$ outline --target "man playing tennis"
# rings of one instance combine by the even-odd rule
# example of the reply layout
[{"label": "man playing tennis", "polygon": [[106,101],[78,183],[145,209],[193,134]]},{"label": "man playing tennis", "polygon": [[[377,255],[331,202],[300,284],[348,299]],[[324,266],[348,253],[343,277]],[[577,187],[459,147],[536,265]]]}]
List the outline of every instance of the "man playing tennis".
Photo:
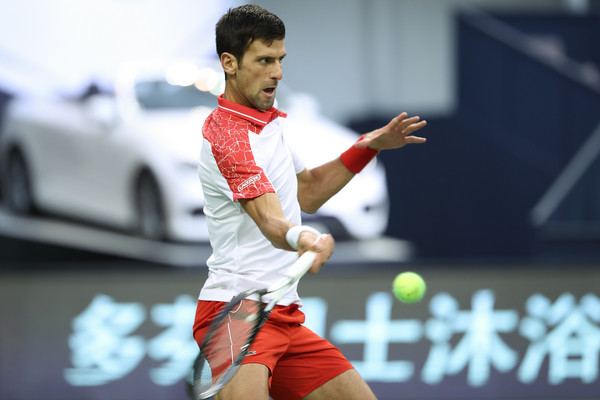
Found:
[{"label": "man playing tennis", "polygon": [[[316,273],[327,261],[334,250],[334,239],[301,224],[301,210],[313,213],[342,188],[381,150],[399,148],[411,143],[424,143],[425,139],[411,135],[427,123],[402,113],[385,126],[366,134],[339,157],[309,171],[287,143],[284,128],[285,114],[273,107],[278,83],[282,78],[282,61],[286,55],[284,24],[277,16],[259,6],[245,5],[229,10],[216,25],[217,52],[226,76],[225,92],[218,99],[218,107],[205,121],[199,171],[206,203],[205,208],[213,253],[208,261],[209,275],[200,293],[194,328],[194,338],[201,345],[212,320],[231,298],[247,289],[268,287],[283,277],[287,268],[304,252],[311,250],[318,254],[309,272]],[[296,288],[296,284],[283,296],[258,334],[243,364],[228,384],[217,395],[218,399],[268,400],[270,395],[274,400],[306,399],[315,400],[350,399],[363,400],[376,398],[367,384],[337,348],[302,325],[304,318]]]}]

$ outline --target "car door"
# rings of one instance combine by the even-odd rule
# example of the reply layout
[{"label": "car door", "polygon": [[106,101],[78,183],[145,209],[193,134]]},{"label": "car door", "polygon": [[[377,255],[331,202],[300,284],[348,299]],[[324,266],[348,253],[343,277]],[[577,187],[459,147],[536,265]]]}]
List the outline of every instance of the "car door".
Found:
[{"label": "car door", "polygon": [[65,214],[70,215],[77,209],[77,194],[79,190],[78,182],[82,168],[85,164],[85,157],[77,151],[76,144],[81,133],[82,122],[76,105],[68,102],[57,102],[43,103],[27,104],[23,107],[32,107],[31,111],[25,111],[22,125],[18,129],[18,134],[23,136],[25,157],[30,166],[36,201],[41,208]]},{"label": "car door", "polygon": [[82,178],[78,180],[81,206],[87,209],[89,218],[113,225],[122,226],[128,226],[131,222],[132,215],[131,188],[132,175],[136,167],[140,162],[135,145],[127,125],[118,115],[116,105],[112,97],[100,95],[87,100],[84,108],[85,130],[77,137],[76,150],[85,159],[84,168],[79,172]]}]

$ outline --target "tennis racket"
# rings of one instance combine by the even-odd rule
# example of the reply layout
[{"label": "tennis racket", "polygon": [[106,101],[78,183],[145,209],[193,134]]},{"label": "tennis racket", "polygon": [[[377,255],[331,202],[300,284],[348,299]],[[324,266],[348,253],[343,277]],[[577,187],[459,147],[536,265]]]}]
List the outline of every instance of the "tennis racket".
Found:
[{"label": "tennis racket", "polygon": [[200,353],[195,361],[193,371],[193,385],[192,392],[195,400],[206,399],[218,393],[231,379],[239,368],[256,336],[262,326],[268,318],[271,311],[289,288],[303,276],[311,267],[316,257],[316,253],[308,250],[290,267],[282,279],[267,289],[251,289],[243,292],[233,298],[224,308],[213,322],[200,348]]}]

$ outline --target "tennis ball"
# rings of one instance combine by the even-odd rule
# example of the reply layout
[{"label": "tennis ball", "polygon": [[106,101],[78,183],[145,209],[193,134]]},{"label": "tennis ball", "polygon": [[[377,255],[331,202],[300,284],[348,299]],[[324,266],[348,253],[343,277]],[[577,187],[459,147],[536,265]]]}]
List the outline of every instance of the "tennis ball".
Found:
[{"label": "tennis ball", "polygon": [[401,301],[407,303],[411,303],[420,301],[424,295],[426,290],[426,285],[421,276],[413,272],[405,272],[397,275],[393,282],[393,291],[396,297]]}]

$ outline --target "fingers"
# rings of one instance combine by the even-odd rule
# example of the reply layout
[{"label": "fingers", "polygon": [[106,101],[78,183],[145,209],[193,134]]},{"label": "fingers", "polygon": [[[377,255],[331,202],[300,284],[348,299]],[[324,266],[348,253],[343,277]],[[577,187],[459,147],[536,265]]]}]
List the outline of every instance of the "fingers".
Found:
[{"label": "fingers", "polygon": [[362,140],[355,143],[354,146],[359,149],[363,149],[368,147],[374,150],[395,149],[400,148],[407,144],[417,144],[426,142],[426,138],[411,136],[413,133],[421,129],[427,125],[427,121],[421,120],[419,116],[414,116],[409,118],[407,113],[403,112],[394,118],[385,126],[370,132],[364,135]]},{"label": "fingers", "polygon": [[325,242],[329,235],[330,238],[332,236],[328,234],[321,234],[319,235],[318,235],[314,242],[313,246],[313,250],[319,252],[317,251],[322,251],[325,245]]},{"label": "fingers", "polygon": [[424,143],[428,140],[426,138],[414,136],[407,136],[406,139],[407,144],[419,144]]},{"label": "fingers", "polygon": [[311,232],[307,231],[303,231],[298,240],[299,256],[310,249],[318,254],[308,272],[313,274],[317,273],[323,265],[327,263],[333,252],[335,243],[333,237],[329,234],[322,234],[318,236]]},{"label": "fingers", "polygon": [[391,125],[391,128],[398,128],[407,117],[409,115],[405,112],[404,112],[392,119],[388,125]]},{"label": "fingers", "polygon": [[329,234],[320,234],[316,239],[311,249],[317,253],[317,256],[314,262],[309,271],[309,273],[317,273],[323,265],[327,263],[333,252],[334,246],[334,242],[333,237]]},{"label": "fingers", "polygon": [[412,127],[417,125],[420,126],[412,131],[419,129],[425,125],[427,121],[420,121],[420,116],[414,116],[407,119],[407,113],[403,111],[403,113],[394,118],[390,123],[393,129],[398,130],[404,132],[407,128]]},{"label": "fingers", "polygon": [[[427,125],[427,122],[424,120],[417,123],[412,123],[405,128],[402,132],[403,134],[407,136],[420,129],[421,129]],[[418,120],[419,117],[414,117]]]}]

